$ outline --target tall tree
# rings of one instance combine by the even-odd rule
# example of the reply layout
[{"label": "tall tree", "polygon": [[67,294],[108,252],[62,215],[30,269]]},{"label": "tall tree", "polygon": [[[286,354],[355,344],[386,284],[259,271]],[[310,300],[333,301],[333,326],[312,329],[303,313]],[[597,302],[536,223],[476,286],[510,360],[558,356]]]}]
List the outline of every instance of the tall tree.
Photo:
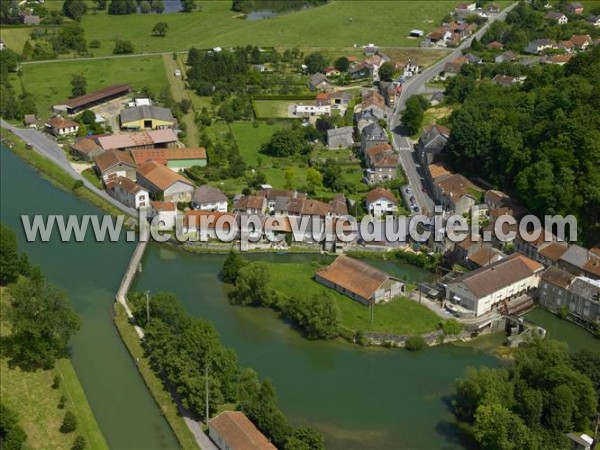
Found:
[{"label": "tall tree", "polygon": [[163,37],[166,36],[168,29],[169,28],[168,23],[160,21],[153,28],[153,35],[159,36]]},{"label": "tall tree", "polygon": [[17,279],[19,275],[29,275],[31,268],[26,254],[18,252],[17,237],[13,230],[3,222],[0,222],[0,285],[5,285],[13,282]]},{"label": "tall tree", "polygon": [[379,77],[381,81],[388,81],[386,82],[392,81],[394,72],[395,70],[394,64],[388,61],[382,64],[379,68]]},{"label": "tall tree", "polygon": [[84,0],[65,0],[63,4],[62,10],[64,15],[73,19],[73,20],[80,21],[82,17],[86,14],[87,10],[87,6]]},{"label": "tall tree", "polygon": [[86,94],[87,86],[87,80],[83,74],[73,74],[71,79],[72,93],[72,97],[77,97]]},{"label": "tall tree", "polygon": [[181,0],[182,11],[187,13],[191,12],[196,8],[196,4],[195,0]]}]

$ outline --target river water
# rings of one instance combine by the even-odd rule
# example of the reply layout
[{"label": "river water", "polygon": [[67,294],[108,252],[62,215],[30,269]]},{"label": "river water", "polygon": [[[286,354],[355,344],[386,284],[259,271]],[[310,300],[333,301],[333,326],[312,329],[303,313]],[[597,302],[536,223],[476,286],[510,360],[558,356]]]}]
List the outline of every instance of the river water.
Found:
[{"label": "river water", "polygon": [[[166,246],[151,243],[143,261],[143,272],[136,280],[134,289],[175,292],[190,313],[213,321],[225,344],[235,349],[242,365],[254,368],[261,377],[270,377],[277,388],[281,407],[295,425],[311,424],[325,435],[328,448],[335,449],[451,449],[464,447],[448,403],[455,379],[463,374],[467,366],[497,366],[501,364],[496,358],[472,348],[444,345],[416,353],[396,350],[363,348],[342,342],[307,341],[270,310],[230,306],[226,298],[227,288],[217,278],[224,256],[191,254]],[[21,249],[27,252],[33,262],[41,265],[50,280],[66,289],[82,320],[82,329],[73,340],[73,362],[99,424],[112,449],[163,449],[176,447],[176,440],[146,389],[111,320],[109,310],[124,270],[133,251],[131,243],[97,243],[90,236],[82,243],[60,243],[56,235],[47,243],[26,243],[19,218],[20,214],[99,214],[94,207],[42,179],[32,169],[6,149],[2,147],[1,170],[1,217],[18,232]],[[283,263],[312,260],[313,255],[252,255],[248,257],[274,260]],[[399,275],[406,274],[409,279],[418,279],[423,273],[418,268],[378,262]]]}]

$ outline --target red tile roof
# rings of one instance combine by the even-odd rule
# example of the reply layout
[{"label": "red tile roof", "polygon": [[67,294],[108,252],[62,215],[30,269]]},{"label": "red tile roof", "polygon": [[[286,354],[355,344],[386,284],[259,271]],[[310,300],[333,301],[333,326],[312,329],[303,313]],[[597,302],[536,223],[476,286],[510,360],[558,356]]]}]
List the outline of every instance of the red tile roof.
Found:
[{"label": "red tile roof", "polygon": [[209,422],[209,428],[213,428],[225,442],[226,447],[230,450],[277,450],[275,446],[270,442],[242,412],[236,411],[225,411],[213,419]]},{"label": "red tile roof", "polygon": [[166,165],[168,161],[176,160],[195,159],[206,159],[206,149],[201,147],[202,148],[184,148],[162,149],[135,149],[131,150],[132,155],[137,164],[142,164],[149,161],[155,161],[161,164]]},{"label": "red tile roof", "polygon": [[381,187],[377,187],[377,188],[367,193],[366,198],[368,205],[376,201],[381,198],[384,198],[397,205],[397,201],[393,193],[390,191]]}]

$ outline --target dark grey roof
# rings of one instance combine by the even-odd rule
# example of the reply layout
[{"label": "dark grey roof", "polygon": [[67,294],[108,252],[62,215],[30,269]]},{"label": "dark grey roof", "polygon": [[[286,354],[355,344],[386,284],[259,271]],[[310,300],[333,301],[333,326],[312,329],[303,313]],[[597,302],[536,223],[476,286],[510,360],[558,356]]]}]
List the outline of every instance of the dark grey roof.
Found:
[{"label": "dark grey roof", "polygon": [[328,79],[327,78],[324,74],[320,73],[316,73],[311,76],[310,81],[311,85],[315,86],[325,81],[328,83],[329,83]]},{"label": "dark grey roof", "polygon": [[277,196],[275,200],[275,205],[274,209],[277,211],[287,211],[289,207],[289,202],[290,198],[286,196]]},{"label": "dark grey roof", "polygon": [[571,245],[567,250],[561,257],[560,260],[562,260],[577,267],[582,267],[588,261],[589,257],[589,252],[587,249],[577,245]]},{"label": "dark grey roof", "polygon": [[193,202],[197,204],[208,203],[223,202],[227,202],[227,196],[218,189],[214,187],[207,185],[202,185],[196,189],[193,193]]},{"label": "dark grey roof", "polygon": [[600,304],[600,280],[593,280],[586,277],[577,277],[571,284],[568,289],[571,292],[578,296],[587,300],[593,301]]},{"label": "dark grey roof", "polygon": [[330,129],[327,132],[328,137],[338,136],[343,135],[347,135],[348,133],[351,137],[353,133],[353,128],[349,126],[345,127],[342,127]]},{"label": "dark grey roof", "polygon": [[363,139],[368,140],[386,140],[387,142],[388,137],[385,131],[376,123],[371,123],[362,129],[362,133]]},{"label": "dark grey roof", "polygon": [[130,122],[145,119],[155,119],[165,121],[174,121],[174,119],[170,109],[148,105],[142,105],[144,106],[133,107],[125,109],[120,113],[122,123]]}]

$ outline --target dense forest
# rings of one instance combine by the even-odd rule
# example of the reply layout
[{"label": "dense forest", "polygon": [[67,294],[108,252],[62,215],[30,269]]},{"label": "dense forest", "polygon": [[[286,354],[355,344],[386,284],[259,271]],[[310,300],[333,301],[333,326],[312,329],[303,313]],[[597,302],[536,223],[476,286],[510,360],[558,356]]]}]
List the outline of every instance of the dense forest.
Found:
[{"label": "dense forest", "polygon": [[447,91],[450,99],[461,103],[451,116],[452,132],[447,148],[450,162],[455,170],[484,179],[495,186],[512,194],[539,217],[547,214],[576,215],[580,229],[579,240],[594,245],[600,235],[600,76],[600,46],[578,55],[563,67],[552,65],[536,65],[526,70],[523,84],[508,88],[485,83],[476,83],[477,71],[465,71],[450,82]]}]

